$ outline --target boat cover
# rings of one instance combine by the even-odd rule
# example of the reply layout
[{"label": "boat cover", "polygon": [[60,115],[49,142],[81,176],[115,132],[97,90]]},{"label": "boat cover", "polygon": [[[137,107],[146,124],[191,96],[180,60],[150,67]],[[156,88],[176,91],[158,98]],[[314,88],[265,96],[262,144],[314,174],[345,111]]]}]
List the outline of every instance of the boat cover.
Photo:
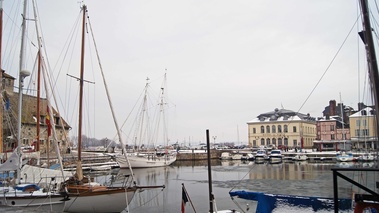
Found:
[{"label": "boat cover", "polygon": [[[293,206],[307,208],[311,207],[314,212],[321,210],[327,210],[334,211],[334,203],[333,198],[312,197],[306,196],[287,195],[269,194],[264,193],[260,192],[250,192],[242,190],[243,191],[233,191],[229,192],[230,196],[233,197],[238,196],[236,197],[249,200],[253,200],[258,202],[256,213],[269,213],[271,212],[280,205]],[[340,210],[346,210],[352,208],[352,199],[340,199],[338,204]]]}]

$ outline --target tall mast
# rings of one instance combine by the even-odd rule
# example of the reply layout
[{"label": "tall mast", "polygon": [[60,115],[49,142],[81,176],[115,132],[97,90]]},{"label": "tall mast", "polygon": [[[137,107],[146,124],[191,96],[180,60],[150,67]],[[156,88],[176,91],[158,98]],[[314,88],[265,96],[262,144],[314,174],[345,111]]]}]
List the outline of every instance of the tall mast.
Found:
[{"label": "tall mast", "polygon": [[[363,19],[362,18],[363,26],[363,31],[364,35],[363,39],[365,46],[367,57],[369,75],[371,83],[371,86],[374,98],[376,115],[379,113],[379,78],[377,61],[376,56],[373,39],[371,26],[370,21],[368,6],[367,0],[361,0],[360,3],[361,3],[361,7]],[[378,129],[379,125],[379,120],[377,117],[376,120],[376,127],[374,128]],[[379,136],[378,132],[377,134],[377,138]]]},{"label": "tall mast", "polygon": [[[30,75],[30,73],[29,72],[25,70],[25,63],[24,59],[25,53],[25,42],[26,24],[27,0],[24,0],[23,18],[22,21],[22,30],[21,45],[20,56],[19,85],[19,93],[18,114],[18,126],[17,130],[18,130],[17,134],[16,149],[21,150],[18,148],[21,144],[21,132],[22,112],[22,91],[24,80],[24,78]],[[20,165],[18,169],[17,173],[18,177],[17,176],[16,182],[20,182],[20,176],[21,170],[20,166],[21,166],[21,158],[20,161]]]},{"label": "tall mast", "polygon": [[[0,96],[2,100],[2,87],[3,89],[2,80],[3,79],[2,72],[2,42],[3,18],[3,0],[0,0],[0,93],[1,91]],[[3,141],[3,107],[0,107],[0,153],[6,152],[5,151]]]},{"label": "tall mast", "polygon": [[79,78],[80,84],[79,105],[79,113],[78,142],[78,159],[76,172],[79,180],[83,179],[82,169],[81,164],[81,158],[82,138],[82,113],[83,93],[84,73],[84,64],[85,36],[85,21],[87,9],[86,5],[83,5],[82,9],[83,11],[82,32],[82,36],[81,55],[80,76],[80,80]]}]

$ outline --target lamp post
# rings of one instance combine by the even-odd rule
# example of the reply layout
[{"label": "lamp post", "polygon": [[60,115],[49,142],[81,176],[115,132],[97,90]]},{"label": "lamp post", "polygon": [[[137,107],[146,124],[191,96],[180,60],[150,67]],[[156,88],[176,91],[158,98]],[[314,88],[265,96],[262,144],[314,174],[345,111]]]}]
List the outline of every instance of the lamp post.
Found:
[{"label": "lamp post", "polygon": [[215,143],[217,136],[214,136],[212,137],[214,141],[213,148],[215,148]]}]

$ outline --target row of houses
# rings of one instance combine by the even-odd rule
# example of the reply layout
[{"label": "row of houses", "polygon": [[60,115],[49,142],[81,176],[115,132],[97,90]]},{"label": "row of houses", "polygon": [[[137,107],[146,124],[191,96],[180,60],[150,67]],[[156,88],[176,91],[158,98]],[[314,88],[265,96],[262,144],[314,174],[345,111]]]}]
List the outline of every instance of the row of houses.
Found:
[{"label": "row of houses", "polygon": [[358,105],[358,110],[345,106],[341,103],[337,105],[335,100],[331,100],[323,112],[323,117],[311,117],[310,114],[305,114],[286,109],[276,109],[270,112],[260,114],[254,119],[248,122],[248,142],[250,147],[265,146],[269,146],[312,149],[316,149],[320,151],[345,150],[370,150],[377,149],[378,138],[376,134],[376,119],[374,107],[366,106],[360,102]]}]

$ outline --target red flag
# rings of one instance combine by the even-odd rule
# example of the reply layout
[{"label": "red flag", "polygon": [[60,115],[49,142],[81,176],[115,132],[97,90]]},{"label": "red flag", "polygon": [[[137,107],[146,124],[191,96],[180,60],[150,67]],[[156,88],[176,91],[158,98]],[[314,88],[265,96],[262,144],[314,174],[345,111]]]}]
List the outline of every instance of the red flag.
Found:
[{"label": "red flag", "polygon": [[51,136],[51,125],[49,113],[49,109],[47,106],[47,113],[46,117],[45,122],[47,126],[48,137],[49,136]]},{"label": "red flag", "polygon": [[184,188],[184,184],[182,187],[182,196],[181,211],[183,213],[185,213],[185,205],[188,201],[188,198],[186,192]]}]

